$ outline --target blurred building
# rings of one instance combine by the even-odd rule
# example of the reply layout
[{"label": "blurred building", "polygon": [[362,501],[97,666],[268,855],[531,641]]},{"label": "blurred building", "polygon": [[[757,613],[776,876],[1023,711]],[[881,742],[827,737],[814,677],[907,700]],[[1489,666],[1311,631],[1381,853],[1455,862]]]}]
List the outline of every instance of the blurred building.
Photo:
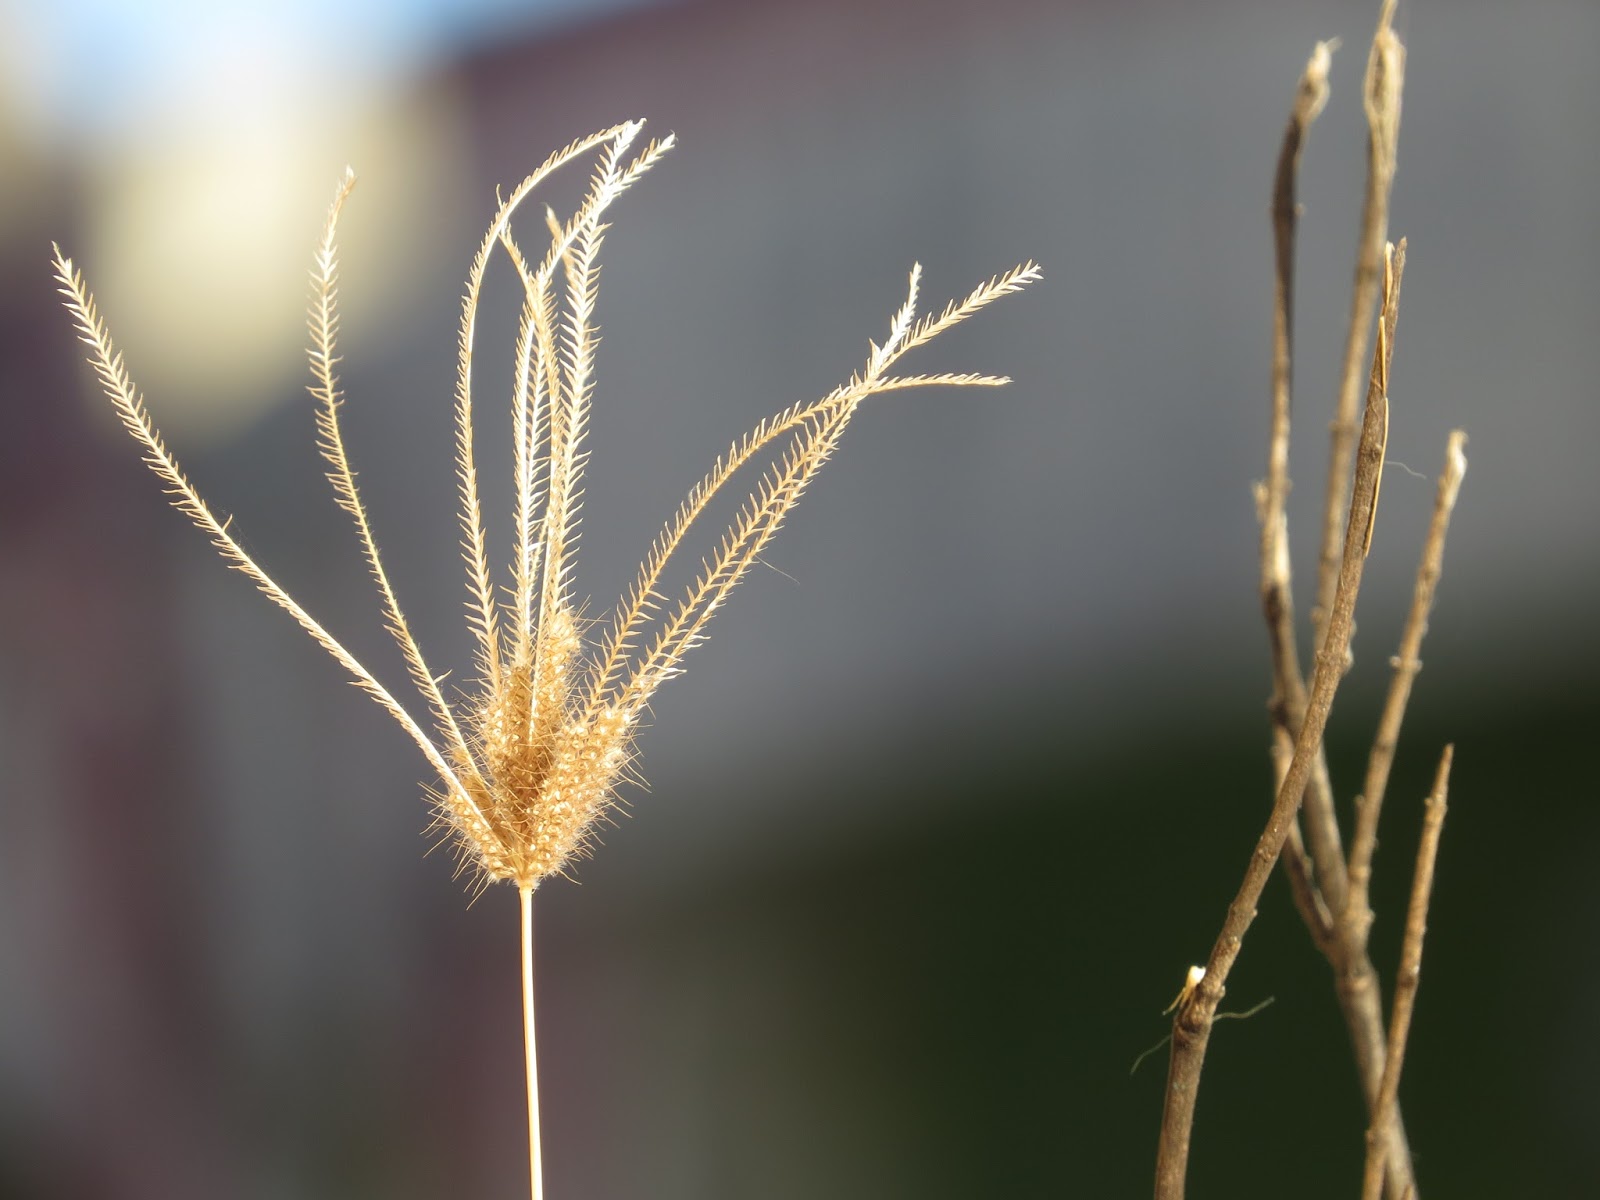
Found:
[{"label": "blurred building", "polygon": [[[170,513],[83,368],[47,271],[52,238],[85,269],[154,414],[197,483],[273,573],[356,652],[401,682],[352,538],[321,477],[303,375],[305,270],[333,181],[348,161],[363,179],[343,221],[347,438],[399,592],[433,658],[467,672],[449,428],[460,282],[495,197],[562,143],[634,115],[682,145],[617,208],[601,286],[602,344],[579,587],[605,614],[664,519],[727,443],[773,410],[822,394],[858,366],[920,260],[929,308],[1029,256],[1047,277],[921,356],[922,369],[1007,372],[1008,390],[887,396],[873,406],[656,711],[639,763],[648,780],[592,862],[538,898],[548,1194],[589,1199],[1123,1195],[1149,1186],[1162,1068],[1127,1066],[1167,1029],[1159,1010],[1209,948],[1268,804],[1266,651],[1256,599],[1251,483],[1264,472],[1271,292],[1270,172],[1296,79],[1317,38],[1344,39],[1303,171],[1293,512],[1297,570],[1308,580],[1363,176],[1360,76],[1375,4],[736,3],[712,0],[554,12],[353,5],[170,22],[85,8],[74,26],[11,10],[0,125],[0,1195],[42,1200],[511,1195],[526,1184],[513,905],[498,891],[469,908],[442,852],[425,860],[424,762],[326,658]],[[1330,748],[1343,797],[1359,779],[1449,429],[1468,430],[1470,467],[1385,819],[1374,953],[1391,976],[1421,800],[1440,745],[1456,743],[1455,783],[1402,1102],[1430,1195],[1581,1195],[1596,1189],[1588,1016],[1599,916],[1587,883],[1600,810],[1583,769],[1600,645],[1585,617],[1596,584],[1598,227],[1596,10],[1554,3],[1417,8],[1401,22],[1410,57],[1392,231],[1411,237],[1382,515]],[[1348,1196],[1360,1165],[1362,1108],[1326,973],[1275,885],[1230,986],[1229,1005],[1277,1004],[1213,1041],[1191,1178],[1201,1193]],[[487,512],[508,513],[496,399],[509,393],[514,294],[502,271],[479,342]]]}]

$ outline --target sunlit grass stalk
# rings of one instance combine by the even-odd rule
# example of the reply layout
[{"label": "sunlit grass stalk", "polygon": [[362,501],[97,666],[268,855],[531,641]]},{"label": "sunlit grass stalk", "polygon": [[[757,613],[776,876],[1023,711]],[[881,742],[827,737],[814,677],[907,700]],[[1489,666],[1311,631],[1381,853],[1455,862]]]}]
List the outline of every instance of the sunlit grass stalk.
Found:
[{"label": "sunlit grass stalk", "polygon": [[519,889],[521,916],[520,925],[521,935],[522,998],[524,1032],[530,1175],[533,1200],[543,1200],[543,1180],[539,1114],[534,985],[533,886],[523,886]]},{"label": "sunlit grass stalk", "polygon": [[[167,450],[74,262],[57,249],[54,268],[107,397],[176,506],[209,536],[225,560],[295,618],[408,733],[436,773],[436,823],[454,840],[462,869],[474,871],[474,893],[500,879],[514,883],[520,893],[523,998],[532,1195],[542,1197],[534,1007],[533,894],[540,881],[569,870],[628,772],[638,721],[660,685],[681,671],[682,657],[705,637],[708,621],[748,572],[839,442],[861,403],[877,393],[939,385],[989,388],[1009,381],[993,374],[891,374],[902,356],[1040,275],[1031,261],[993,278],[933,316],[916,316],[921,267],[912,268],[907,298],[861,369],[822,399],[784,409],[730,445],[658,535],[604,637],[587,646],[572,583],[598,334],[595,319],[606,211],[674,144],[670,136],[628,156],[644,125],[634,120],[574,142],[549,157],[499,204],[469,269],[460,319],[454,417],[460,522],[478,679],[475,690],[452,706],[422,653],[389,582],[343,441],[336,363],[338,268],[335,233],[355,176],[341,177],[314,258],[309,326],[317,441],[337,502],[354,521],[363,557],[378,589],[382,616],[434,725],[429,733],[381,682],[275,582],[206,505]],[[522,286],[512,403],[515,544],[508,592],[498,590],[489,561],[475,455],[473,373],[477,319],[486,270],[497,247],[504,251]],[[736,472],[765,462],[753,490],[684,596],[673,605],[660,590],[662,575],[709,504]],[[586,195],[565,221],[547,210],[550,246],[537,261],[524,256],[510,226],[520,203],[554,171],[593,151],[598,160]]]}]

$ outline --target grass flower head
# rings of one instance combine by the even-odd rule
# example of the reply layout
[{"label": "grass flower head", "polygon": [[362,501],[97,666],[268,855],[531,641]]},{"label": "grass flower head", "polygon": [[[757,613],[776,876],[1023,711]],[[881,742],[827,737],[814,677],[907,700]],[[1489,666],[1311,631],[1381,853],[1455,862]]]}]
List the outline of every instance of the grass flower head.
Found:
[{"label": "grass flower head", "polygon": [[[990,280],[933,316],[916,316],[919,268],[912,269],[908,296],[862,368],[822,399],[784,409],[735,442],[693,488],[650,548],[637,579],[598,638],[588,638],[571,587],[594,377],[599,259],[609,207],[673,146],[671,137],[634,149],[644,123],[631,121],[573,143],[551,156],[501,202],[469,270],[460,323],[454,433],[470,622],[476,645],[477,679],[470,694],[452,704],[424,658],[387,577],[342,436],[336,353],[338,271],[335,238],[338,217],[355,181],[348,171],[339,183],[313,263],[309,352],[319,445],[338,504],[351,516],[384,616],[431,721],[424,725],[260,567],[196,492],[163,442],[77,268],[57,247],[55,265],[62,290],[107,395],[177,507],[208,534],[226,561],[296,619],[411,736],[438,775],[433,790],[441,823],[450,830],[480,886],[507,879],[526,893],[580,856],[630,763],[633,737],[647,703],[706,633],[707,623],[755,562],[835,447],[863,400],[877,393],[931,385],[994,386],[1008,381],[992,374],[896,374],[902,356],[1040,274],[1031,261]],[[474,445],[473,359],[476,323],[485,272],[498,250],[516,271],[522,291],[513,392],[514,552],[508,589],[497,586],[488,560]],[[664,572],[707,506],[736,473],[759,467],[759,480],[686,594],[674,599],[659,590]],[[538,260],[525,256],[510,227],[518,206],[554,171],[587,154],[597,160],[590,185],[577,210],[564,220],[547,210],[548,248]]]}]

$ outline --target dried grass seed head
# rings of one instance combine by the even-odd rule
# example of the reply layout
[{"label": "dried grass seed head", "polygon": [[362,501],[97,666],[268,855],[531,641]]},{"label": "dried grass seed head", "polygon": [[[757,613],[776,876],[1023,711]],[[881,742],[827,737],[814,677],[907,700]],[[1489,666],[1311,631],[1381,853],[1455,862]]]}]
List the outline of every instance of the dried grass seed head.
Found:
[{"label": "dried grass seed head", "polygon": [[[632,152],[644,124],[634,120],[578,140],[552,155],[500,203],[469,270],[460,319],[455,431],[460,519],[478,677],[470,695],[453,706],[425,660],[388,580],[343,441],[336,364],[338,262],[334,233],[355,176],[341,178],[313,261],[309,351],[318,443],[338,505],[350,514],[390,632],[432,720],[431,732],[261,568],[206,506],[166,449],[104,326],[82,276],[57,248],[55,266],[63,293],[110,401],[179,509],[210,536],[224,558],[298,621],[411,736],[437,773],[436,812],[481,886],[503,878],[527,889],[564,870],[585,848],[630,762],[633,733],[649,700],[705,635],[708,621],[746,574],[836,447],[862,401],[876,393],[926,386],[998,386],[1008,379],[982,374],[892,374],[903,355],[1040,275],[1032,261],[994,277],[934,316],[916,316],[920,268],[912,268],[907,298],[861,369],[822,399],[784,409],[735,442],[695,486],[656,539],[603,636],[587,643],[570,583],[580,518],[585,438],[593,393],[599,261],[609,207],[673,146],[671,136]],[[489,563],[476,466],[472,365],[482,281],[498,249],[522,283],[513,393],[514,545],[510,589],[499,593]],[[664,572],[711,501],[737,472],[763,464],[757,483],[686,594],[673,603],[660,589]],[[546,209],[549,247],[537,261],[525,256],[510,225],[519,205],[553,172],[592,153],[596,164],[585,197],[565,220]]]}]

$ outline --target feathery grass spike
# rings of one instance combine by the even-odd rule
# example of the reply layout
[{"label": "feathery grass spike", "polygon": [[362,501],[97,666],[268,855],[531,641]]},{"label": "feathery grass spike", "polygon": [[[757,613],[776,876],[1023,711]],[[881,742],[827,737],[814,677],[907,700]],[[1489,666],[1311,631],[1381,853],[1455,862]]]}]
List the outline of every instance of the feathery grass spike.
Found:
[{"label": "feathery grass spike", "polygon": [[[434,727],[427,731],[389,691],[256,563],[194,490],[161,439],[74,263],[56,250],[56,273],[102,386],[179,510],[209,535],[226,561],[293,616],[405,728],[439,776],[433,794],[440,818],[482,886],[504,878],[529,891],[581,855],[631,761],[631,744],[640,716],[661,684],[679,672],[684,655],[705,637],[708,621],[749,571],[840,440],[864,399],[879,393],[926,386],[991,387],[1008,381],[988,374],[892,374],[903,355],[1040,275],[1031,261],[993,278],[934,316],[917,317],[919,266],[881,344],[871,341],[865,365],[822,399],[785,409],[733,443],[688,495],[657,538],[603,638],[588,646],[570,583],[579,527],[589,410],[593,400],[599,265],[609,207],[673,146],[671,136],[632,152],[644,124],[634,120],[574,142],[551,156],[501,201],[470,267],[461,310],[454,423],[461,527],[479,679],[475,692],[453,705],[428,666],[390,584],[343,439],[336,353],[338,269],[335,233],[355,176],[341,177],[313,261],[309,351],[318,443],[338,505],[350,515],[390,633]],[[474,444],[473,361],[478,311],[486,272],[499,247],[522,283],[513,386],[514,548],[508,590],[498,591],[489,563]],[[665,571],[714,497],[742,470],[764,462],[752,492],[689,589],[675,604],[659,589]],[[584,198],[566,219],[546,209],[549,249],[535,260],[524,255],[511,226],[520,203],[553,172],[591,153],[598,159]]]}]

